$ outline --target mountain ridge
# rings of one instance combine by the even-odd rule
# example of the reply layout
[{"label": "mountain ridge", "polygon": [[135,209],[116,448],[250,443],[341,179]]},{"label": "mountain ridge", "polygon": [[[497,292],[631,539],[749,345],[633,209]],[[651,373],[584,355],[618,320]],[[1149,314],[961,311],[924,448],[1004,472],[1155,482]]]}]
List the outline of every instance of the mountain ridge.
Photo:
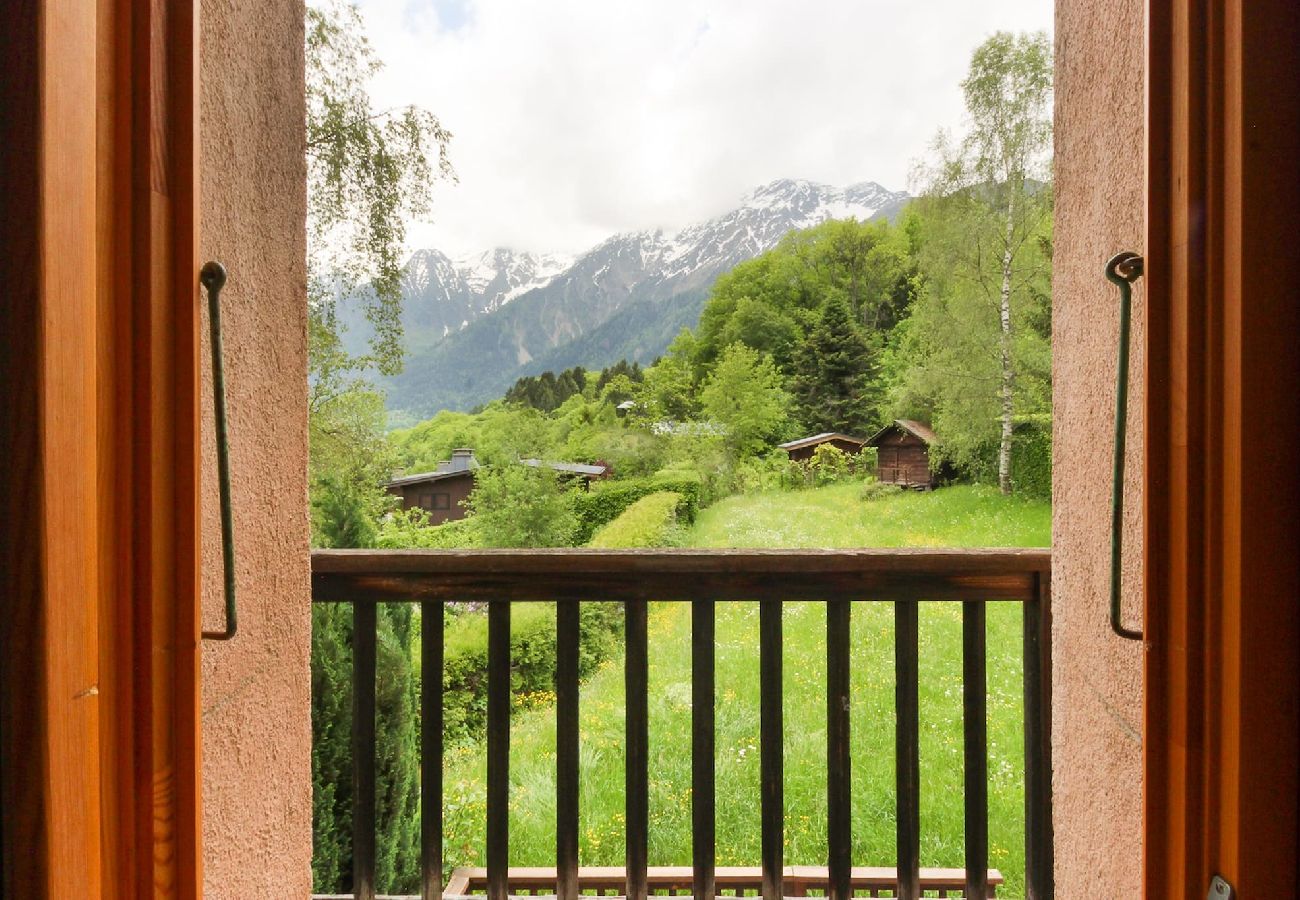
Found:
[{"label": "mountain ridge", "polygon": [[[573,258],[498,248],[455,261],[436,249],[413,253],[403,277],[403,319],[408,349],[405,371],[384,383],[394,423],[424,419],[440,409],[468,409],[499,396],[520,376],[577,365],[595,369],[623,358],[647,364],[660,355],[682,327],[694,327],[715,279],[736,265],[771,249],[787,234],[834,218],[893,219],[910,197],[866,181],[840,188],[804,180],[780,179],[747,193],[736,208],[668,234],[658,229],[618,233]],[[347,344],[362,347],[368,334],[363,315],[345,307],[341,312]]]}]

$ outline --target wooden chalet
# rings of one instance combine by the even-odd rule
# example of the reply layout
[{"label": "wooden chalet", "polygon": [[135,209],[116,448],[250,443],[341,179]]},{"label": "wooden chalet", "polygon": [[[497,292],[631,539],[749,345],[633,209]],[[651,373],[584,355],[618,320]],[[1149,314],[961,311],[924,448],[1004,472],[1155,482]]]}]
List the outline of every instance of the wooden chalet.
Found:
[{"label": "wooden chalet", "polygon": [[877,477],[880,482],[911,488],[930,490],[936,485],[930,462],[929,448],[938,442],[937,436],[927,425],[911,420],[900,419],[883,428],[866,441],[866,445],[877,448]]},{"label": "wooden chalet", "polygon": [[[451,459],[440,463],[435,471],[415,474],[394,479],[385,485],[388,492],[402,499],[402,509],[421,508],[429,514],[429,524],[436,525],[465,518],[466,512],[462,504],[469,496],[475,485],[475,471],[480,468],[471,448],[453,450]],[[609,466],[547,461],[532,458],[519,460],[521,464],[532,467],[545,466],[555,471],[566,481],[581,479],[587,487],[592,480],[607,477]]]},{"label": "wooden chalet", "polygon": [[472,493],[475,482],[474,471],[480,467],[471,449],[464,448],[453,450],[451,459],[440,463],[435,471],[415,474],[392,480],[385,485],[389,493],[401,498],[403,510],[419,507],[429,514],[429,523],[435,525],[465,518],[466,513],[461,503]]},{"label": "wooden chalet", "polygon": [[829,444],[849,455],[857,455],[867,442],[863,439],[836,432],[825,432],[777,445],[781,449],[785,450],[792,461],[805,461],[811,459],[819,446]]}]

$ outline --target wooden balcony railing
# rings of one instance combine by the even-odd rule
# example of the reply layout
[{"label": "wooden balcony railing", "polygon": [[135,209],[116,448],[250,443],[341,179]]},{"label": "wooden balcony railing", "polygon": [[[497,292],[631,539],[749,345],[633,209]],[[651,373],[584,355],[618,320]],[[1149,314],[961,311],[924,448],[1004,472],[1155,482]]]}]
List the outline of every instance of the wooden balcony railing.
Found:
[{"label": "wooden balcony railing", "polygon": [[961,894],[969,899],[993,896],[988,865],[988,807],[985,601],[1019,601],[1023,608],[1026,895],[1039,900],[1053,896],[1050,764],[1050,552],[1045,550],[668,551],[476,551],[316,551],[312,561],[313,602],[352,602],[354,621],[353,828],[353,897],[375,898],[375,761],[376,603],[419,602],[422,608],[421,789],[423,900],[442,897],[442,685],[444,601],[487,601],[489,622],[488,657],[486,870],[483,879],[488,900],[537,890],[536,871],[508,869],[508,821],[511,603],[525,601],[557,601],[557,763],[556,868],[545,880],[560,900],[576,900],[590,882],[578,865],[578,602],[618,600],[625,604],[626,754],[626,862],[620,885],[627,900],[643,900],[664,888],[647,867],[648,807],[647,601],[676,600],[692,602],[692,895],[708,899],[729,891],[715,864],[714,602],[759,600],[760,666],[761,871],[757,886],[766,900],[807,892],[807,878],[793,879],[783,859],[782,601],[817,600],[827,604],[827,734],[828,862],[820,887],[831,900],[880,891],[861,880],[878,869],[855,869],[850,854],[850,607],[854,601],[891,602],[895,617],[897,847],[892,896],[918,899],[924,890],[950,891],[953,870],[922,870],[920,863],[918,600],[960,601],[963,605],[963,678],[965,857]]}]

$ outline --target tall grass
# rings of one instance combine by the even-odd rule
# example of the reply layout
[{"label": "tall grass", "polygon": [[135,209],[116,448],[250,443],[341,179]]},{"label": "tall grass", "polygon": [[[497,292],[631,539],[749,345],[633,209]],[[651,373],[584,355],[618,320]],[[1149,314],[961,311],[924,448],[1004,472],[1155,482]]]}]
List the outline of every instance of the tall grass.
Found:
[{"label": "tall grass", "polygon": [[[867,502],[857,499],[861,485],[839,485],[814,491],[734,498],[703,512],[691,537],[698,546],[779,546],[1046,545],[1050,515],[1045,505],[1009,500],[977,487],[898,495]],[[888,602],[855,602],[852,615],[852,695],[853,864],[892,865],[895,850],[893,608]],[[759,861],[759,704],[757,603],[717,604],[717,860],[720,865],[757,865]],[[825,611],[821,603],[787,603],[783,612],[786,864],[824,865],[826,857]],[[961,606],[956,603],[922,603],[920,624],[920,678],[922,797],[922,865],[961,867],[963,863],[961,675]],[[659,602],[650,612],[650,865],[690,864],[690,616],[687,604]],[[1023,895],[1024,819],[1020,605],[994,602],[988,609],[988,659],[990,864],[1006,876],[1005,896]],[[622,659],[604,662],[581,693],[580,861],[584,866],[623,864],[624,705]],[[526,708],[514,716],[511,736],[510,865],[553,865],[555,848],[555,728],[552,708]],[[447,861],[450,866],[484,864],[485,764],[481,744],[469,743],[450,749],[445,771]]]},{"label": "tall grass", "polygon": [[928,492],[902,492],[862,501],[863,484],[851,482],[813,490],[766,493],[729,497],[700,512],[690,538],[694,547],[1046,547],[1050,543],[1051,507],[1048,502],[1003,496],[992,486],[959,485]]}]

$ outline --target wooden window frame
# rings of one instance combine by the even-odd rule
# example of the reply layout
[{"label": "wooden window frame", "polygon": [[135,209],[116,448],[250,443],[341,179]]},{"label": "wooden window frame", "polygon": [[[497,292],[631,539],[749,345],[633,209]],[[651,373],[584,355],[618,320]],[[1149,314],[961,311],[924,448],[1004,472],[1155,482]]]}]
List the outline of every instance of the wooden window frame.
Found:
[{"label": "wooden window frame", "polygon": [[1300,555],[1296,548],[1300,435],[1296,397],[1300,392],[1300,312],[1293,298],[1300,274],[1294,237],[1300,200],[1295,167],[1300,156],[1300,17],[1294,0],[1151,0],[1148,6],[1147,303],[1144,734],[1144,896],[1155,898],[1205,897],[1213,874],[1225,876],[1242,898],[1293,896],[1298,879],[1300,715]]},{"label": "wooden window frame", "polygon": [[197,0],[9,0],[0,13],[0,53],[7,71],[0,91],[1,189],[6,200],[0,275],[7,287],[0,324],[12,353],[3,353],[4,382],[16,401],[0,430],[0,479],[5,528],[0,554],[11,588],[0,624],[0,891],[6,897],[200,897],[202,881],[199,716],[199,294],[197,286]]}]

